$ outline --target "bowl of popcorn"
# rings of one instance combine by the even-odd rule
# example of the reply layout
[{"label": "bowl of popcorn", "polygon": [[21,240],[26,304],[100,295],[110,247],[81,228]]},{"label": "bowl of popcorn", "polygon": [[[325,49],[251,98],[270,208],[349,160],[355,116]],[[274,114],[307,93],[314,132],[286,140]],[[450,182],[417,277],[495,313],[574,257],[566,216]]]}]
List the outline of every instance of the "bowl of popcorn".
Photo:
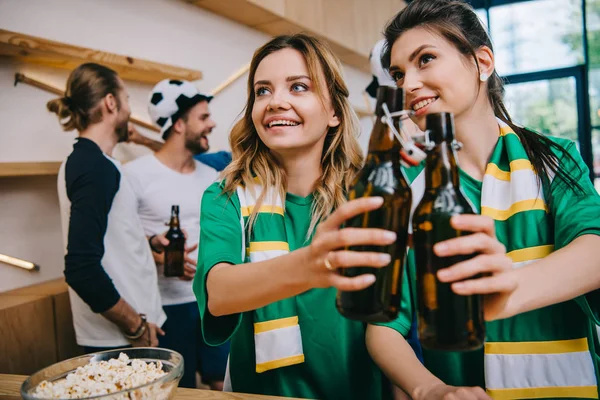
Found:
[{"label": "bowl of popcorn", "polygon": [[183,373],[183,357],[177,352],[160,348],[127,348],[88,354],[57,363],[32,374],[21,386],[21,396],[27,400],[66,399],[100,399],[104,400],[139,399],[167,400],[173,397]]}]

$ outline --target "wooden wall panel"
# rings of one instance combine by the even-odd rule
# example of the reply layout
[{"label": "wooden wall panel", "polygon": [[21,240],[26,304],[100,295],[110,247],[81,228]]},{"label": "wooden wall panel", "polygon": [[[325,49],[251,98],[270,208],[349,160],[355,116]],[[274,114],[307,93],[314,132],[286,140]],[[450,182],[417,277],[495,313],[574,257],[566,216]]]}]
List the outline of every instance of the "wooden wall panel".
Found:
[{"label": "wooden wall panel", "polygon": [[[83,354],[83,349],[76,344],[67,283],[61,278],[40,284],[0,293],[0,373],[28,374],[56,362]],[[40,354],[29,361],[20,360],[4,365],[5,354],[17,355],[22,351],[25,358],[32,358],[27,355],[33,353]],[[2,346],[5,342],[10,344],[15,336],[19,336],[19,345],[15,348]],[[20,315],[28,316],[24,321]],[[25,335],[21,335],[21,331],[27,331]],[[42,334],[43,340],[39,339]]]},{"label": "wooden wall panel", "polygon": [[332,49],[342,61],[366,72],[370,72],[368,57],[373,45],[382,38],[382,32],[385,25],[404,5],[403,0],[256,0],[184,0],[271,35],[276,35],[306,32],[317,36],[328,41]]},{"label": "wooden wall panel", "polygon": [[263,7],[253,3],[248,0],[229,0],[225,1],[221,0],[185,0],[191,3],[215,13],[223,16],[245,25],[253,27],[278,20],[282,18],[269,10]]},{"label": "wooden wall panel", "polygon": [[300,31],[297,25],[283,18],[276,21],[263,24],[254,27],[272,36],[288,34],[292,34],[296,33]]},{"label": "wooden wall panel", "polygon": [[0,294],[0,373],[21,374],[27,375],[58,361],[56,347],[56,334],[54,324],[52,298],[48,296],[32,295],[25,295],[21,296]]},{"label": "wooden wall panel", "polygon": [[358,51],[356,44],[356,36],[365,34],[362,27],[354,25],[354,10],[352,6],[353,0],[328,0],[323,3],[322,13],[324,17],[324,33],[326,37],[354,50],[359,54],[368,56],[368,53]]},{"label": "wooden wall panel", "polygon": [[183,0],[185,1],[254,28],[271,35],[287,34],[301,32],[312,34],[328,41],[333,50],[342,61],[366,72],[370,72],[368,58],[371,48],[380,39],[385,22],[392,18],[404,3],[403,0],[243,0]]},{"label": "wooden wall panel", "polygon": [[53,299],[55,324],[56,328],[56,344],[57,358],[59,361],[71,358],[83,354],[83,348],[77,345],[73,322],[68,291],[54,295]]},{"label": "wooden wall panel", "polygon": [[293,0],[285,0],[285,16],[290,19],[296,22],[307,29],[316,33],[322,34],[326,36],[325,27],[326,16],[324,13],[324,2],[329,0],[305,0],[301,1]]},{"label": "wooden wall panel", "polygon": [[352,17],[352,23],[356,26],[361,26],[361,31],[364,34],[357,34],[355,38],[355,46],[359,52],[369,54],[372,47],[381,36],[381,33],[383,29],[383,24],[381,24],[377,14],[389,0],[378,0],[379,7],[373,7],[372,3],[359,0],[352,0],[351,5],[353,10]]},{"label": "wooden wall panel", "polygon": [[[286,13],[286,0],[248,0],[249,2],[261,7],[275,14],[283,17]],[[306,1],[300,1],[299,3],[304,4]]]}]

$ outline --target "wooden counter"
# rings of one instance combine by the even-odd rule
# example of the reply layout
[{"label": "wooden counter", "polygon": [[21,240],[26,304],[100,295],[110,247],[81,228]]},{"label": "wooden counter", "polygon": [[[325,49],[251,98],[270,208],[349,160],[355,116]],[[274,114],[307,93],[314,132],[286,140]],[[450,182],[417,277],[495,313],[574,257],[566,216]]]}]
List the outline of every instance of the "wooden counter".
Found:
[{"label": "wooden counter", "polygon": [[[174,400],[192,400],[197,399],[220,400],[239,400],[243,399],[264,400],[290,400],[290,398],[276,397],[269,396],[219,392],[206,390],[178,388]],[[21,399],[20,394],[20,389],[22,382],[28,377],[21,375],[14,375],[0,374],[0,400],[17,400]]]},{"label": "wooden counter", "polygon": [[0,340],[0,373],[28,375],[42,368],[62,360],[74,357],[83,353],[82,349],[76,344],[67,286],[62,278],[31,286],[0,293],[0,337],[6,340]]}]

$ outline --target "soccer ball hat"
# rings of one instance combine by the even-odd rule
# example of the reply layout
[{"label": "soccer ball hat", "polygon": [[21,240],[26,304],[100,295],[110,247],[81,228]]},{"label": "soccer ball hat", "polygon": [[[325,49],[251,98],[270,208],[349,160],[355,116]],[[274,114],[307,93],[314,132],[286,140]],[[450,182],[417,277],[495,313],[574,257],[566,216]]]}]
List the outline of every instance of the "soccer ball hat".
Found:
[{"label": "soccer ball hat", "polygon": [[166,133],[185,112],[197,104],[203,101],[211,102],[213,96],[203,94],[199,92],[195,85],[187,81],[166,79],[156,84],[151,93],[148,105],[148,111],[151,118],[152,122],[158,126],[163,139],[166,139]]}]

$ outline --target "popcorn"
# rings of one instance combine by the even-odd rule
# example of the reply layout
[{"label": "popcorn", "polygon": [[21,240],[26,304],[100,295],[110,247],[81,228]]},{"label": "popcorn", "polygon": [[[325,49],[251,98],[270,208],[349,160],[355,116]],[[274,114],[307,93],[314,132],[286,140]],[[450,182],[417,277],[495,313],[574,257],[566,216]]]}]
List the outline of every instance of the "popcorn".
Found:
[{"label": "popcorn", "polygon": [[[53,382],[43,381],[37,386],[33,395],[42,398],[65,399],[84,399],[89,397],[109,394],[137,387],[154,381],[167,374],[162,369],[161,361],[147,363],[139,359],[130,360],[126,354],[120,353],[118,359],[111,359],[107,361],[93,361],[86,365],[78,368],[64,378]],[[136,390],[132,393],[121,394],[110,398],[119,399],[151,399],[168,398],[172,388],[163,388],[150,386]]]}]

